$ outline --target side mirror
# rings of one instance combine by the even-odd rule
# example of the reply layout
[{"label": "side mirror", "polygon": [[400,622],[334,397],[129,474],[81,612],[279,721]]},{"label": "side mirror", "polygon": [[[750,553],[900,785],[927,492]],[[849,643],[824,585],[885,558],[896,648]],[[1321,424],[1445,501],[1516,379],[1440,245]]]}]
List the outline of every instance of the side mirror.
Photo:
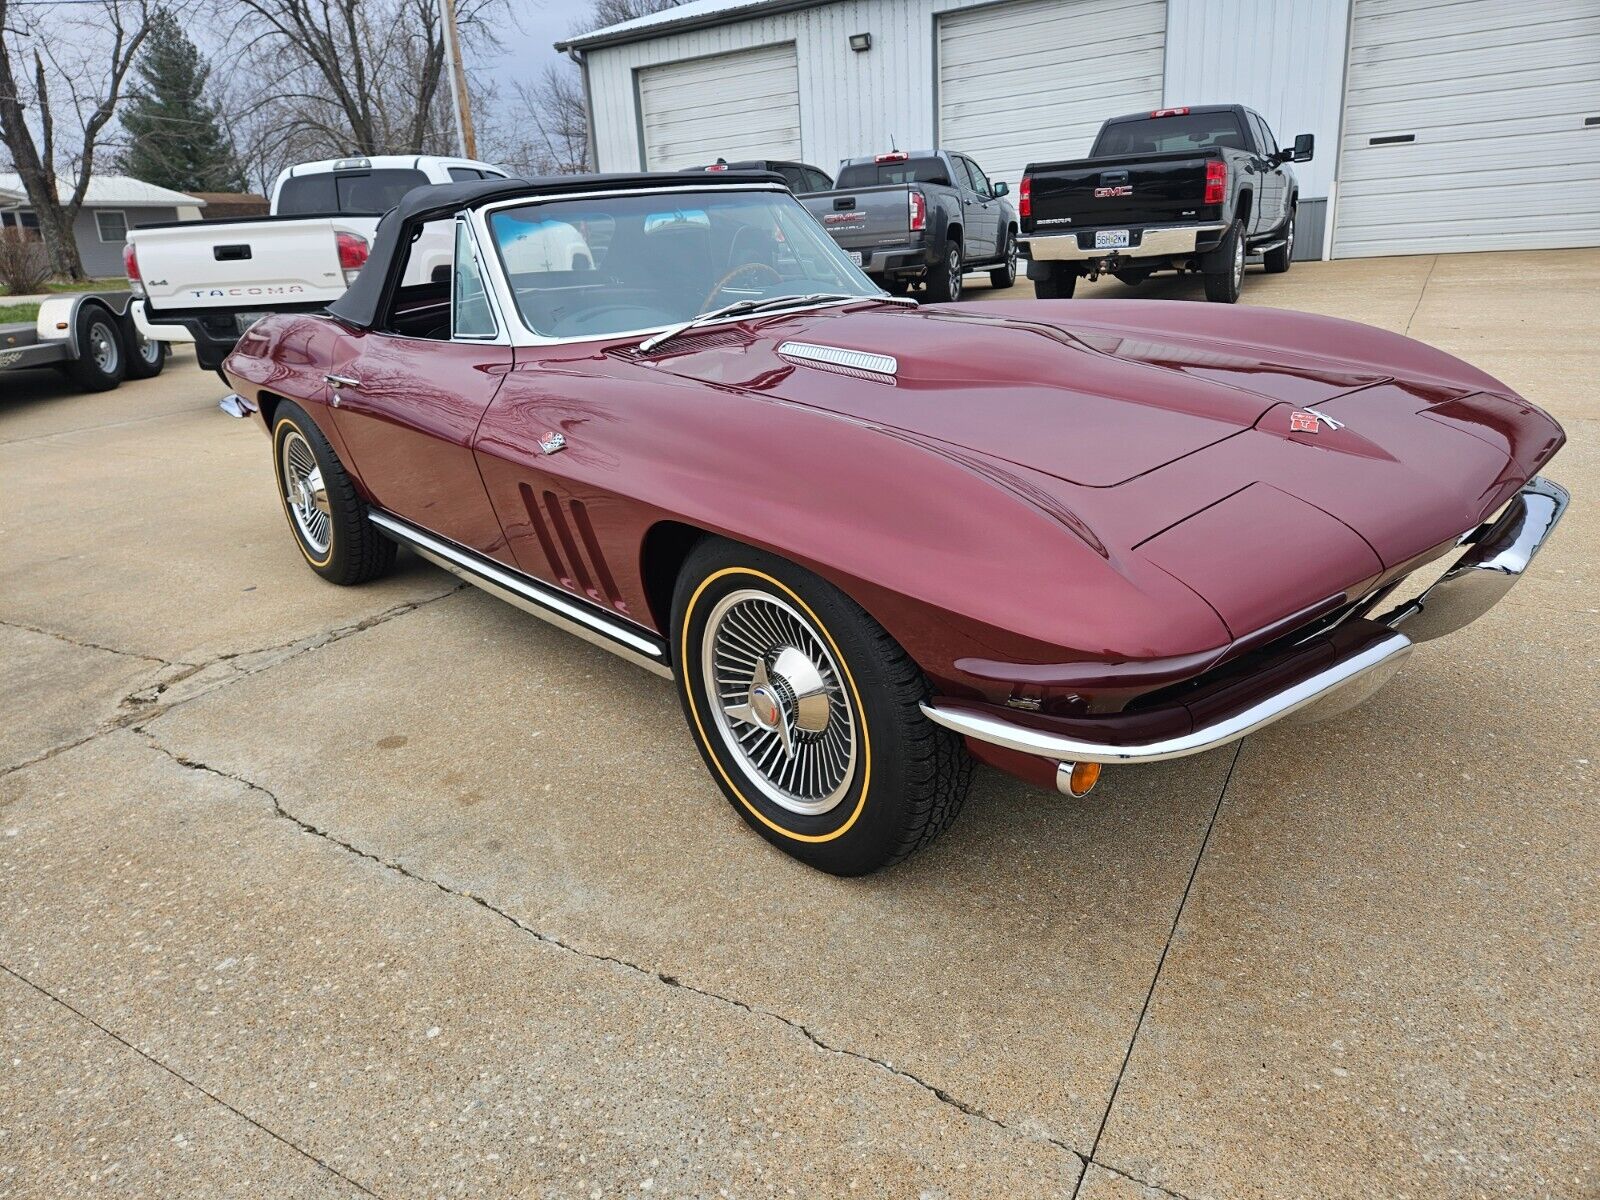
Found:
[{"label": "side mirror", "polygon": [[1304,162],[1311,161],[1313,157],[1315,140],[1314,135],[1307,133],[1296,136],[1290,156],[1294,162]]},{"label": "side mirror", "polygon": [[1008,184],[1002,180],[993,184],[993,192],[996,197],[1003,197],[1008,195],[1010,191]]}]

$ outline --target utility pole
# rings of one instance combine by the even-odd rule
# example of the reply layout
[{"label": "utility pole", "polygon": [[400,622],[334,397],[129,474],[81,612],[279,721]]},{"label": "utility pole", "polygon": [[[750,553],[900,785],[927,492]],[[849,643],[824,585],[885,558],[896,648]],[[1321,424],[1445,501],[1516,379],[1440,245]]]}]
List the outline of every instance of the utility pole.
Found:
[{"label": "utility pole", "polygon": [[456,18],[455,0],[440,0],[443,17],[443,31],[450,60],[452,80],[452,94],[459,140],[464,157],[477,159],[476,144],[461,50],[459,31]]}]

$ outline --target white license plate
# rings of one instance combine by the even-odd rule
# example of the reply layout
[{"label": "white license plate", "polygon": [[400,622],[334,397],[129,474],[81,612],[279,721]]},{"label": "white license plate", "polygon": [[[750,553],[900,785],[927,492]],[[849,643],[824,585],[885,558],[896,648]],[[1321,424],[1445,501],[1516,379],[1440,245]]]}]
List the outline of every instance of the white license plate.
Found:
[{"label": "white license plate", "polygon": [[849,256],[854,265],[861,266],[863,262],[863,254],[859,251],[849,251]]},{"label": "white license plate", "polygon": [[1102,230],[1096,231],[1094,245],[1096,249],[1128,248],[1130,244],[1130,236],[1128,230]]}]

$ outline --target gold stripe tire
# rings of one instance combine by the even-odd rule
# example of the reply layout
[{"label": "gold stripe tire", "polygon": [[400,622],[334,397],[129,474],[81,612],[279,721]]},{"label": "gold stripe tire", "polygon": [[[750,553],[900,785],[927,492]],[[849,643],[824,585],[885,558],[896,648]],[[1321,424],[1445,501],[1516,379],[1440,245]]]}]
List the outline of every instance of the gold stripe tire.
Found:
[{"label": "gold stripe tire", "polygon": [[[275,482],[284,514],[295,542],[311,568],[324,579],[343,586],[365,583],[388,572],[394,561],[397,546],[375,528],[367,518],[365,503],[328,440],[305,411],[291,401],[281,401],[272,416],[272,445]],[[328,503],[328,533],[326,545],[318,545],[307,536],[292,508],[292,487],[286,476],[284,446],[294,438],[309,446],[321,475]]]},{"label": "gold stripe tire", "polygon": [[[739,816],[768,841],[803,862],[841,877],[867,874],[929,846],[956,818],[971,783],[972,761],[958,737],[926,720],[919,707],[930,691],[921,669],[863,609],[819,576],[777,556],[723,539],[707,538],[692,551],[679,574],[673,603],[672,642],[679,696],[688,725],[711,775]],[[816,688],[808,693],[792,681],[795,650],[804,651],[817,667]],[[763,660],[760,675],[752,675],[745,660],[722,657],[731,635],[739,653]],[[788,714],[790,755],[783,754],[779,720],[756,725],[780,709]],[[778,709],[764,708],[759,691],[778,695]],[[732,707],[743,711],[738,720],[718,719]],[[807,738],[816,764],[804,767]],[[757,613],[739,626],[740,613]]]}]

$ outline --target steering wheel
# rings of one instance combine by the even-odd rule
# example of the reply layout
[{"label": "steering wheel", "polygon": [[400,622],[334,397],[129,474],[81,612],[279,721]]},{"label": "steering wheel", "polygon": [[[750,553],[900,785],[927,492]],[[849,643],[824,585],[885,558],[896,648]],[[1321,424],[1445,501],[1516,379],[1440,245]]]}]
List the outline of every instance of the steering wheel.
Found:
[{"label": "steering wheel", "polygon": [[748,262],[735,267],[722,277],[708,293],[699,311],[703,313],[711,309],[715,300],[731,281],[746,273],[764,271],[780,284],[784,282],[783,276],[774,268],[767,264],[758,262]]}]

